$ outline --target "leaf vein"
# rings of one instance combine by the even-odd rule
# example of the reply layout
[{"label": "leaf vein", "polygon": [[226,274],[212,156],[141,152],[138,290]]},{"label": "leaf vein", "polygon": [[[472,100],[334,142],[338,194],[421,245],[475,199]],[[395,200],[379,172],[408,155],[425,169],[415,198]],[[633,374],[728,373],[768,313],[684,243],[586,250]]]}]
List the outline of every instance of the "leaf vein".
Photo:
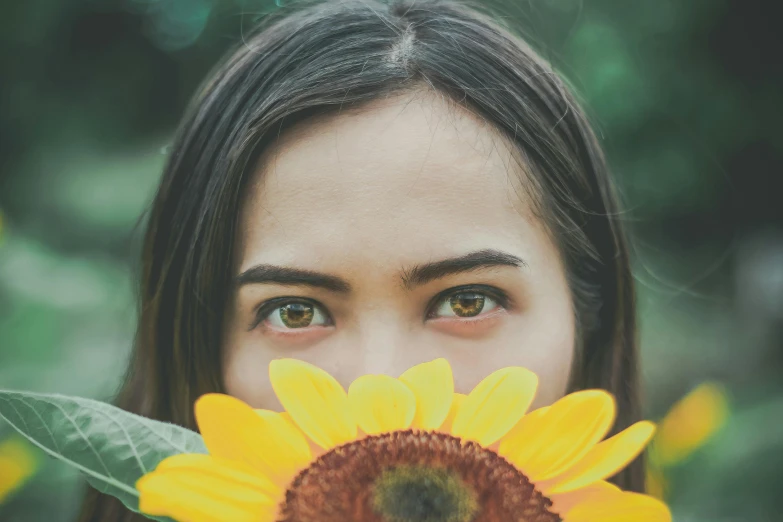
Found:
[{"label": "leaf vein", "polygon": [[[48,404],[52,405],[60,411],[63,415],[73,426],[92,451],[103,468],[107,476],[113,479],[115,478],[110,472],[108,467],[101,457],[99,453],[87,436],[81,429],[76,422],[75,418],[73,418],[58,404],[47,401],[42,401]],[[20,396],[19,400],[21,401],[35,412],[34,408],[26,402],[24,398]],[[51,432],[47,427],[47,431],[51,434]],[[37,412],[35,414],[40,417]],[[40,398],[35,400],[41,400]],[[60,453],[62,452],[58,449]]]},{"label": "leaf vein", "polygon": [[[25,433],[14,423],[0,412],[0,416],[9,422],[12,427],[30,442],[51,456],[61,460],[73,466],[86,474],[111,485],[135,497],[139,496],[138,491],[118,481],[111,476],[102,475],[67,457],[60,453],[54,451]],[[0,396],[0,398],[4,399],[18,414],[18,410],[14,407],[12,403],[8,398]],[[31,407],[28,403],[24,405]]]}]

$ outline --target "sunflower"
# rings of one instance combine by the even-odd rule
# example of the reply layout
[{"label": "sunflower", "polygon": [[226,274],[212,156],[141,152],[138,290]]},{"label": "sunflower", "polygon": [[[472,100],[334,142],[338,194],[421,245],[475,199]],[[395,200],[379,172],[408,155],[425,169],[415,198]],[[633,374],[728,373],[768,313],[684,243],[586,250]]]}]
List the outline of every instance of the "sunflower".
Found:
[{"label": "sunflower", "polygon": [[571,393],[550,406],[527,413],[539,383],[535,374],[521,367],[504,368],[489,375],[467,395],[455,393],[451,368],[444,358],[412,367],[398,378],[369,374],[356,379],[346,391],[330,374],[312,365],[289,358],[270,363],[270,383],[286,412],[255,410],[236,398],[217,393],[200,396],[195,405],[196,419],[209,454],[182,454],[169,457],[137,482],[140,511],[151,516],[168,516],[182,522],[557,522],[671,522],[669,510],[662,502],[645,495],[623,491],[605,481],[634,459],[644,448],[655,430],[653,423],[642,421],[603,441],[615,419],[614,397],[601,389]]}]

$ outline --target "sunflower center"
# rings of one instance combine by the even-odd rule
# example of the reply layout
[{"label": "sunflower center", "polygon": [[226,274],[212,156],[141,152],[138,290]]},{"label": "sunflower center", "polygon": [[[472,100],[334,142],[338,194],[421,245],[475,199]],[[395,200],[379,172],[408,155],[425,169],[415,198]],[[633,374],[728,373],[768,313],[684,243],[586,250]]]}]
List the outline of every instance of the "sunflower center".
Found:
[{"label": "sunflower center", "polygon": [[295,478],[289,488],[277,522],[561,522],[560,517],[548,509],[553,503],[535,489],[533,484],[514,466],[494,452],[474,443],[441,433],[412,430],[406,430],[372,436],[337,447],[321,456]]},{"label": "sunflower center", "polygon": [[474,492],[451,470],[421,466],[409,466],[405,465],[384,470],[374,483],[373,498],[373,506],[376,512],[393,522],[470,522],[477,511],[477,503]]}]

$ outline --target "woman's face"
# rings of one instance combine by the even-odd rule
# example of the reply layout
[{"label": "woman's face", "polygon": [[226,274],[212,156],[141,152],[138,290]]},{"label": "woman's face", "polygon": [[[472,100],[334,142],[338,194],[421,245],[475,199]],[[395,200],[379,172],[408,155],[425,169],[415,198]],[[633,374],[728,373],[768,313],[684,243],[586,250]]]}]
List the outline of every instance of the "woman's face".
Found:
[{"label": "woman's face", "polygon": [[575,335],[572,303],[559,253],[531,209],[518,167],[505,144],[480,119],[433,96],[417,94],[385,99],[359,111],[304,124],[281,137],[262,159],[242,210],[237,252],[237,289],[227,317],[224,351],[226,391],[257,408],[279,409],[268,378],[269,361],[286,356],[308,361],[330,372],[345,386],[362,374],[398,375],[415,364],[443,357],[452,364],[456,391],[467,393],[484,377],[503,366],[525,366],[541,378],[536,406],[546,405],[565,394],[573,352]]}]

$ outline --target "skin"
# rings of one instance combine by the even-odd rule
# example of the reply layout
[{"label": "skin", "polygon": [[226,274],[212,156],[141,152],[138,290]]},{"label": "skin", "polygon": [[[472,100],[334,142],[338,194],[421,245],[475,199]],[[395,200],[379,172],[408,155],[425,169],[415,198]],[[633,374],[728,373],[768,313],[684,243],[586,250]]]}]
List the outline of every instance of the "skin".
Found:
[{"label": "skin", "polygon": [[[330,372],[346,387],[358,376],[370,373],[397,376],[415,364],[445,356],[453,367],[456,391],[466,393],[491,372],[507,366],[523,366],[539,374],[539,388],[534,407],[550,404],[565,394],[574,351],[575,331],[572,301],[558,250],[532,209],[523,171],[507,143],[482,119],[431,94],[418,92],[380,100],[358,110],[300,124],[283,135],[261,157],[241,211],[235,260],[237,275],[263,263],[326,273],[342,279],[351,286],[349,293],[282,283],[240,283],[227,313],[224,346],[224,376],[227,392],[256,408],[281,409],[268,380],[268,363],[275,358],[290,357],[308,361]],[[484,249],[499,250],[522,259],[525,265],[484,267],[446,276],[409,289],[401,280],[401,270]],[[506,306],[485,288],[457,290],[462,299],[452,306],[448,290],[465,285],[481,285],[504,292],[510,298]],[[258,306],[280,297],[291,297],[294,308],[278,302],[255,328]]]}]

